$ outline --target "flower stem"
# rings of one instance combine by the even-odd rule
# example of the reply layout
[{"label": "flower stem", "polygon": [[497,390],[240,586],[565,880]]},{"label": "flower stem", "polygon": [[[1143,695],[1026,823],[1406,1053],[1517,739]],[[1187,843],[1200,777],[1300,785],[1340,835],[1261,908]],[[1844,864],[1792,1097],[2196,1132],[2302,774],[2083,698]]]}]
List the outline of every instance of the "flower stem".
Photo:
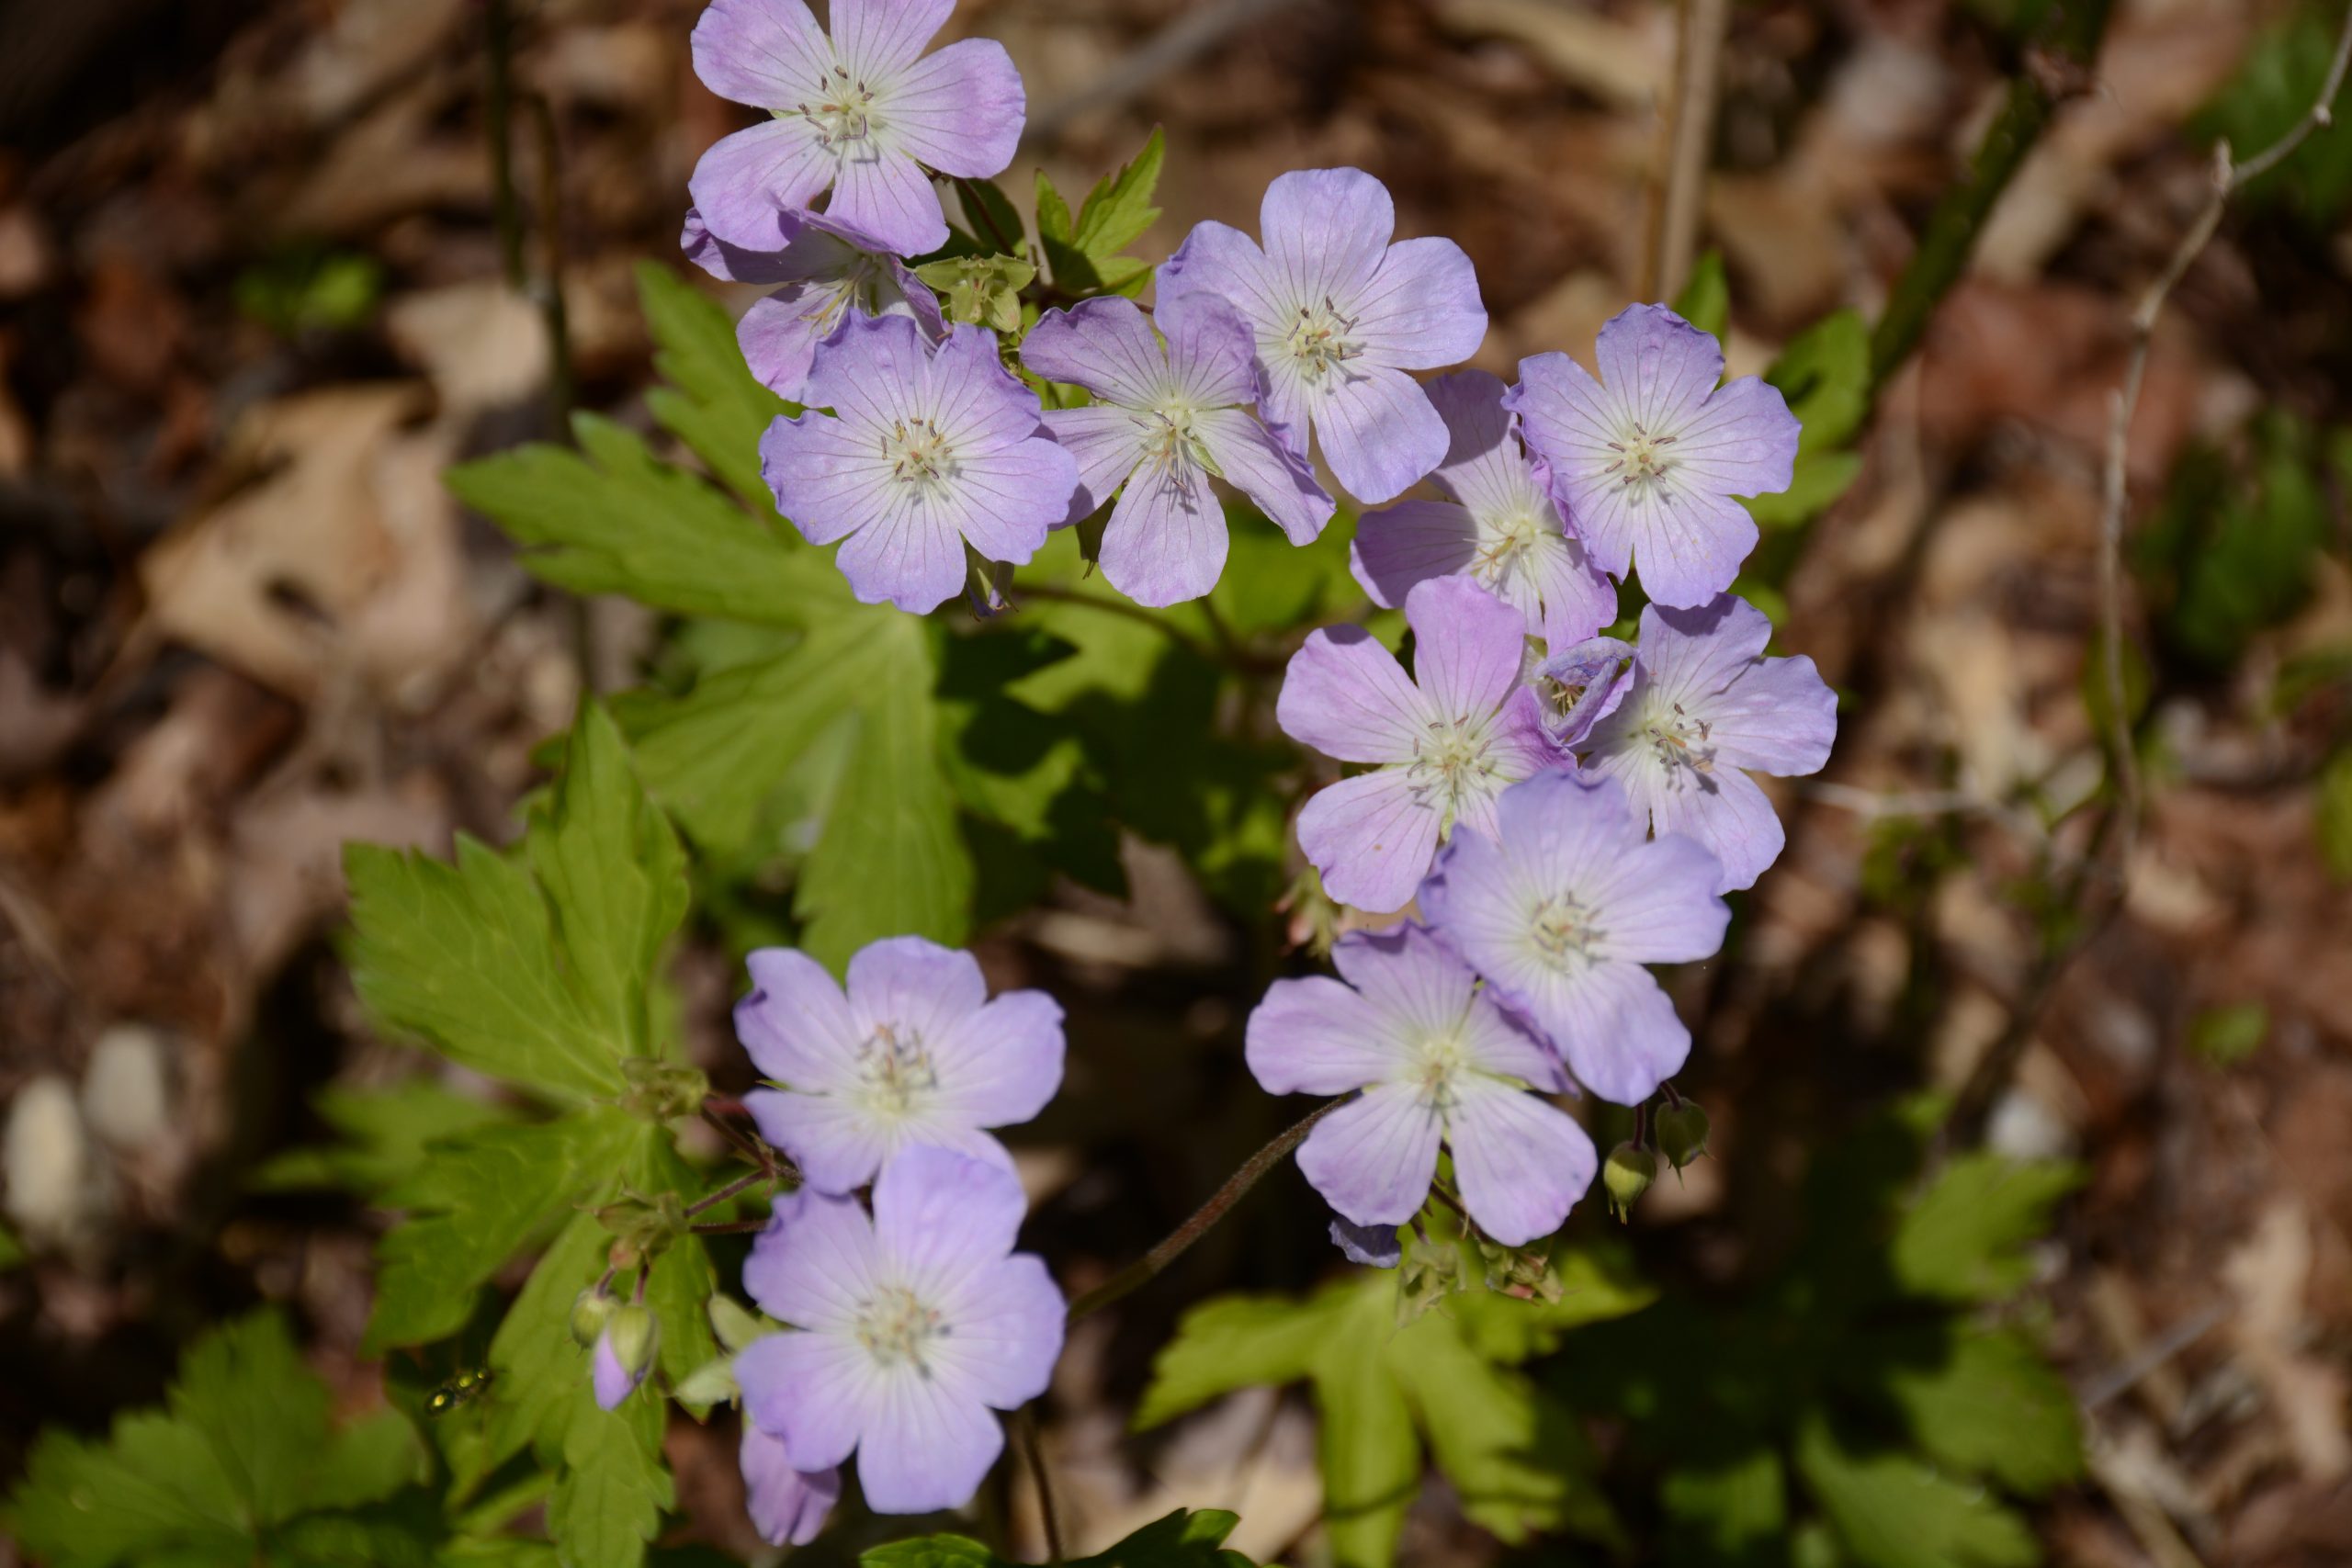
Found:
[{"label": "flower stem", "polygon": [[1012,1420],[1022,1454],[1034,1482],[1050,1564],[1058,1568],[1065,1559],[1065,1549],[1051,1481],[1044,1459],[1035,1406],[1024,1406]]},{"label": "flower stem", "polygon": [[1292,1152],[1324,1117],[1349,1100],[1343,1096],[1326,1102],[1253,1154],[1203,1206],[1166,1238],[1102,1285],[1079,1298],[1069,1309],[1068,1320],[1073,1323],[1119,1300],[1156,1278],[1204,1235],[1282,1159]]},{"label": "flower stem", "polygon": [[689,1215],[700,1213],[737,1195],[762,1181],[770,1179],[775,1173],[769,1168],[760,1168],[749,1172],[722,1189],[707,1196],[685,1207],[684,1213]]}]

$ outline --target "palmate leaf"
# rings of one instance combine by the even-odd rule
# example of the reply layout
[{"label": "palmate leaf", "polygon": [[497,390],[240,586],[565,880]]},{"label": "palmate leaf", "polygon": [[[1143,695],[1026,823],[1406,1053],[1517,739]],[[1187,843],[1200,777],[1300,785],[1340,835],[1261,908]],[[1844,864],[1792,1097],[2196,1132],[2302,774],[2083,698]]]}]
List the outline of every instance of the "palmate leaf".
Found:
[{"label": "palmate leaf", "polygon": [[461,837],[454,865],[421,854],[354,844],[345,857],[354,904],[349,958],[356,989],[374,1015],[394,1031],[420,1036],[457,1063],[558,1101],[613,1100],[626,1089],[622,1060],[650,1051],[646,986],[651,960],[684,913],[684,858],[671,829],[634,779],[617,731],[601,708],[587,705],[567,746],[566,769],[549,810],[534,815],[520,854],[510,859]]},{"label": "palmate leaf", "polygon": [[1135,159],[1094,186],[1075,215],[1041,169],[1035,177],[1039,237],[1056,286],[1071,294],[1139,293],[1153,271],[1150,263],[1121,254],[1157,220],[1161,211],[1151,204],[1166,151],[1163,130],[1157,127]]},{"label": "palmate leaf", "polygon": [[[1468,1516],[1510,1543],[1558,1529],[1616,1545],[1623,1533],[1594,1480],[1598,1462],[1569,1414],[1510,1365],[1577,1324],[1639,1308],[1649,1295],[1635,1289],[1578,1291],[1550,1304],[1472,1291],[1398,1328],[1394,1275],[1365,1272],[1306,1298],[1231,1296],[1195,1307],[1160,1354],[1134,1424],[1148,1428],[1238,1388],[1306,1381],[1317,1403],[1326,1526],[1335,1560],[1350,1568],[1378,1568],[1392,1561],[1404,1517],[1419,1492],[1424,1447],[1460,1495]],[[1577,1272],[1572,1258],[1563,1259],[1563,1273]]]},{"label": "palmate leaf", "polygon": [[2024,1520],[1973,1483],[1949,1478],[1901,1451],[1853,1451],[1845,1447],[1817,1412],[1800,1426],[1795,1461],[1853,1561],[1866,1568],[2030,1568],[2041,1560],[2038,1545]]},{"label": "palmate leaf", "polygon": [[[1247,1556],[1222,1544],[1239,1520],[1227,1511],[1179,1509],[1140,1529],[1102,1552],[1069,1562],[1068,1568],[1252,1568]],[[894,1542],[867,1550],[859,1558],[860,1568],[1016,1568],[978,1541],[961,1535],[943,1534]]]},{"label": "palmate leaf", "polygon": [[[280,1318],[265,1312],[216,1328],[189,1348],[165,1410],[122,1415],[105,1443],[50,1431],[35,1445],[6,1509],[6,1527],[28,1551],[57,1568],[108,1568],[112,1563],[247,1564],[258,1562],[429,1562],[442,1523],[416,1493],[401,1509],[384,1506],[419,1478],[424,1453],[402,1417],[387,1411],[340,1429],[330,1427],[328,1391],[302,1362]],[[372,1540],[368,1556],[344,1556],[336,1545]]]},{"label": "palmate leaf", "polygon": [[636,274],[641,308],[656,346],[654,367],[666,384],[648,392],[648,408],[657,422],[686,444],[712,473],[763,521],[775,521],[775,503],[760,472],[759,441],[776,417],[800,413],[800,407],[775,395],[752,376],[739,346],[735,326],[726,310],[671,269],[649,261],[639,263]]},{"label": "palmate leaf", "polygon": [[1994,1301],[2011,1295],[2030,1280],[2033,1267],[2026,1247],[2047,1232],[2054,1203],[2080,1184],[2084,1175],[2078,1167],[2056,1162],[2017,1162],[1993,1153],[1960,1156],[1947,1162],[1934,1184],[1903,1213],[1894,1234],[1890,1261],[1894,1278],[1907,1293],[1960,1302]]}]

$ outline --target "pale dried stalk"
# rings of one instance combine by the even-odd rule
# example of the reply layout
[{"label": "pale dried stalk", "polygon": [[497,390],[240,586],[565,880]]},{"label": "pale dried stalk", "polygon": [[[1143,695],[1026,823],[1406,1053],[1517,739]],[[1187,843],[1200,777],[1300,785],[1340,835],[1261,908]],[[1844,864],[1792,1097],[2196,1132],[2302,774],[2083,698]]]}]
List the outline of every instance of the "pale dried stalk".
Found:
[{"label": "pale dried stalk", "polygon": [[1721,56],[1729,18],[1730,0],[1685,0],[1681,11],[1667,175],[1653,243],[1649,299],[1667,301],[1679,294],[1688,279],[1696,249],[1709,156],[1712,150]]}]

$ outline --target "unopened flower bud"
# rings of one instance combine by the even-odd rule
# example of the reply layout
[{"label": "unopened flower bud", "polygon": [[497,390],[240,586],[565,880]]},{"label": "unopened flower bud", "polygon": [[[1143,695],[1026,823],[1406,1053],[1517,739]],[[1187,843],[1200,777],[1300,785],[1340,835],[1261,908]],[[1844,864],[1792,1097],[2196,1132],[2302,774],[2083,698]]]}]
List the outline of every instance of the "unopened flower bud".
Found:
[{"label": "unopened flower bud", "polygon": [[1629,1143],[1620,1143],[1610,1154],[1603,1168],[1603,1182],[1611,1207],[1622,1220],[1629,1216],[1631,1207],[1651,1187],[1658,1169],[1655,1153]]},{"label": "unopened flower bud", "polygon": [[596,1287],[582,1289],[576,1298],[571,1315],[570,1327],[572,1337],[581,1348],[589,1348],[594,1345],[620,1304],[617,1299]]},{"label": "unopened flower bud", "polygon": [[1657,1111],[1654,1122],[1658,1149],[1678,1171],[1706,1154],[1710,1122],[1706,1112],[1693,1100],[1686,1100]]},{"label": "unopened flower bud", "polygon": [[616,1408],[644,1380],[651,1367],[659,1339],[658,1322],[651,1312],[641,1304],[631,1303],[616,1309],[596,1341],[593,1354],[592,1382],[598,1406],[608,1411]]}]

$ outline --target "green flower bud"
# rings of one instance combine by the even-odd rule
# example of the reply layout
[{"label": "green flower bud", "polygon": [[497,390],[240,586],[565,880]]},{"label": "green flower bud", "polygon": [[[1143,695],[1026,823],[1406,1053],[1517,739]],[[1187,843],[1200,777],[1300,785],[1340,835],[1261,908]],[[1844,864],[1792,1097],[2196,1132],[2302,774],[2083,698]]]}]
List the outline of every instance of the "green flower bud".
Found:
[{"label": "green flower bud", "polygon": [[1657,1111],[1654,1122],[1658,1149],[1678,1171],[1706,1154],[1710,1122],[1708,1116],[1696,1101],[1688,1100]]},{"label": "green flower bud", "polygon": [[658,1321],[648,1307],[632,1303],[613,1312],[592,1352],[592,1385],[597,1404],[605,1410],[614,1410],[644,1381],[652,1365],[659,1340]]},{"label": "green flower bud", "polygon": [[592,1286],[579,1292],[571,1311],[570,1325],[571,1333],[576,1343],[583,1348],[591,1348],[621,1304],[616,1298]]},{"label": "green flower bud", "polygon": [[1632,1207],[1654,1182],[1658,1168],[1655,1153],[1629,1143],[1620,1143],[1610,1154],[1604,1165],[1602,1179],[1611,1208],[1623,1220],[1628,1217]]}]

